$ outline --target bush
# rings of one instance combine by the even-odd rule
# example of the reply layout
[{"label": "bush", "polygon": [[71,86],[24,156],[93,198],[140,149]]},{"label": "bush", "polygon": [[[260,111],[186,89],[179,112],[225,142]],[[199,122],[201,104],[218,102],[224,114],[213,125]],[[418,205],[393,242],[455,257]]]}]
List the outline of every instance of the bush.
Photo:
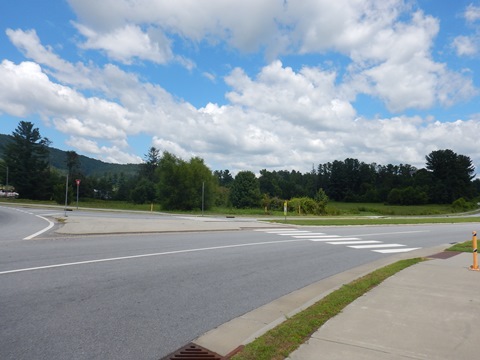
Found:
[{"label": "bush", "polygon": [[319,215],[324,213],[324,208],[322,213],[322,208],[318,202],[308,197],[303,197],[301,198],[292,198],[288,203],[288,210],[291,212],[295,212],[301,215],[308,215],[310,214],[315,215]]},{"label": "bush", "polygon": [[466,201],[463,197],[456,200],[452,203],[452,207],[455,212],[459,212],[472,210],[476,208],[478,206],[474,203]]},{"label": "bush", "polygon": [[[59,184],[54,185],[53,192],[53,199],[57,204],[64,205],[65,203],[65,184],[63,184],[59,183]],[[73,199],[74,195],[74,194],[73,190],[71,186],[69,186],[68,191],[67,202],[67,206],[68,204],[69,206]]]},{"label": "bush", "polygon": [[394,205],[417,205],[426,204],[428,201],[428,197],[427,193],[420,188],[411,186],[401,189],[395,188],[390,191],[387,198],[387,203]]}]

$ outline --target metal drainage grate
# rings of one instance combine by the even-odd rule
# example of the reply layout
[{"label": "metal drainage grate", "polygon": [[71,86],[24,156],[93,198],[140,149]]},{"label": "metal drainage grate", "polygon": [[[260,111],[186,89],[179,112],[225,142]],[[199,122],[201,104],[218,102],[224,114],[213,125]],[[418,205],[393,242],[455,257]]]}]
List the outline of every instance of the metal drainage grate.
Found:
[{"label": "metal drainage grate", "polygon": [[459,252],[451,251],[445,251],[432,255],[428,256],[428,258],[441,259],[447,259],[454,256],[459,254]]},{"label": "metal drainage grate", "polygon": [[206,359],[213,360],[223,360],[223,357],[200,346],[192,343],[191,343],[165,357],[160,360],[202,360]]}]

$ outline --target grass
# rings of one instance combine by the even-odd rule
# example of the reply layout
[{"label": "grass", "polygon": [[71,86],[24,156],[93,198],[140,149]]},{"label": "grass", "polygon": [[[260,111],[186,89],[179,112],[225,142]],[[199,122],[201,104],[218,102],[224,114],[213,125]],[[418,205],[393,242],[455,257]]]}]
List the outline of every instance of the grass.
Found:
[{"label": "grass", "polygon": [[425,260],[421,258],[413,258],[415,259],[402,260],[374,271],[367,275],[341,287],[307,309],[293,316],[244,347],[241,352],[232,357],[232,360],[279,360],[285,358],[302,344],[306,342],[315,331],[331,318],[340,313],[345,307],[392,275],[408,267]]},{"label": "grass", "polygon": [[451,205],[439,205],[435,204],[403,206],[397,205],[388,205],[381,203],[357,203],[335,202],[331,201],[327,206],[327,213],[331,214],[342,215],[375,216],[373,215],[388,216],[413,216],[436,215],[448,214],[453,212]]},{"label": "grass", "polygon": [[451,251],[462,252],[472,253],[473,251],[472,240],[464,242],[455,244],[449,248],[448,247],[447,251]]},{"label": "grass", "polygon": [[395,225],[410,224],[441,223],[457,223],[480,222],[480,217],[413,217],[391,218],[362,218],[358,217],[354,218],[337,218],[327,217],[329,218],[307,219],[297,219],[299,218],[291,219],[287,218],[287,221],[283,220],[272,220],[272,222],[284,223],[293,225],[316,226],[330,226],[334,225],[338,226],[355,225],[384,225],[391,224]]}]

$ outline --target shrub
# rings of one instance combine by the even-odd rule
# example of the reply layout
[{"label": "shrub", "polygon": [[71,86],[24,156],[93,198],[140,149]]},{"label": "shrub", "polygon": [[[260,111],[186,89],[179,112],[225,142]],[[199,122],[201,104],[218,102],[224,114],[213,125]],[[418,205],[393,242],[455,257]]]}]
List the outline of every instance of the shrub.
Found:
[{"label": "shrub", "polygon": [[456,200],[452,203],[452,207],[455,212],[458,212],[471,210],[476,208],[478,206],[474,203],[466,201],[463,197]]}]

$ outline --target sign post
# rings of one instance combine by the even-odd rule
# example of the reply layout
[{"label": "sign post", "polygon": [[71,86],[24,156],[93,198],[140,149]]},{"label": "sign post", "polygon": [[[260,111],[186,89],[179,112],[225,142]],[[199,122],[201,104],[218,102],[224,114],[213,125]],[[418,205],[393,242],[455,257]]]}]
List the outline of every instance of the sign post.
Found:
[{"label": "sign post", "polygon": [[287,219],[287,201],[284,201],[284,209],[285,223]]},{"label": "sign post", "polygon": [[77,210],[78,210],[79,194],[79,188],[81,180],[79,179],[74,180],[76,181],[77,191],[77,195],[76,199],[77,205]]}]

